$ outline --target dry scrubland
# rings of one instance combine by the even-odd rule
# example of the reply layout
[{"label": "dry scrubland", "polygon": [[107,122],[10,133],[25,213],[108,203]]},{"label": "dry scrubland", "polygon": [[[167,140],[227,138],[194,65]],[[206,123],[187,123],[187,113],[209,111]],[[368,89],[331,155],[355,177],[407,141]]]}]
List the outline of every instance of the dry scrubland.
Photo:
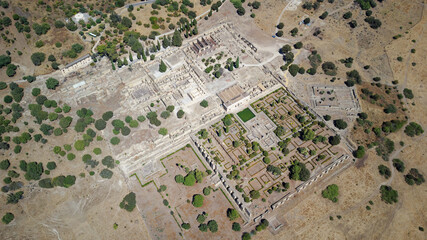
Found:
[{"label": "dry scrubland", "polygon": [[[335,178],[325,181],[297,198],[299,203],[291,203],[289,207],[284,207],[283,217],[287,225],[284,230],[276,235],[263,232],[259,239],[315,239],[425,239],[425,233],[418,230],[419,225],[425,227],[426,220],[425,213],[427,209],[424,200],[427,196],[425,185],[413,187],[407,185],[402,174],[394,170],[393,177],[387,180],[378,174],[377,166],[383,164],[393,168],[390,162],[385,162],[375,154],[375,150],[370,150],[362,168],[353,166]],[[325,24],[319,24],[322,31],[322,40],[309,35],[303,42],[319,51],[324,61],[349,57],[356,58],[353,64],[363,75],[363,79],[368,80],[380,75],[381,82],[393,86],[392,81],[398,80],[397,86],[401,93],[404,88],[412,89],[415,96],[413,100],[403,99],[409,121],[415,121],[423,126],[427,125],[425,104],[427,104],[425,78],[427,74],[423,61],[427,47],[425,27],[427,26],[426,12],[423,1],[404,2],[398,1],[386,1],[379,11],[377,15],[383,23],[381,28],[375,31],[367,26],[357,27],[354,31],[343,21],[342,14],[351,9],[359,24],[364,21],[359,8],[353,5],[328,16]],[[407,170],[414,167],[426,174],[427,168],[425,161],[426,156],[423,148],[426,144],[425,134],[412,138],[400,131],[389,136],[396,144],[396,149],[391,158],[399,158],[405,162]],[[399,192],[399,203],[391,205],[386,204],[380,200],[379,186],[385,183],[389,184]],[[320,19],[299,7],[297,12],[285,13],[281,20],[290,31],[306,13],[315,21],[314,26]],[[361,100],[362,109],[372,121],[380,123],[390,117],[382,111],[384,109]],[[337,183],[340,189],[339,203],[333,203],[321,197],[320,193],[328,184]],[[312,77],[305,84],[313,81],[328,82],[330,78]],[[316,11],[317,16],[326,10],[332,12],[333,10],[321,8]],[[371,68],[367,74],[362,67],[369,64]],[[292,39],[287,30],[283,38]],[[393,35],[402,34],[401,38],[393,40]],[[405,147],[398,146],[398,141],[404,141]],[[345,69],[344,65],[337,63],[338,69]],[[276,22],[272,17],[265,22]],[[403,58],[402,62],[396,60],[399,55]],[[340,71],[337,77],[345,78]],[[410,53],[412,48],[416,49],[416,53]],[[368,204],[369,200],[374,201],[373,205]],[[370,206],[372,210],[367,210],[365,206]],[[346,6],[349,1],[340,5]],[[296,83],[289,82],[291,86]],[[299,87],[302,92],[304,87]],[[262,27],[262,23],[257,23]],[[411,65],[415,62],[416,66]]]}]

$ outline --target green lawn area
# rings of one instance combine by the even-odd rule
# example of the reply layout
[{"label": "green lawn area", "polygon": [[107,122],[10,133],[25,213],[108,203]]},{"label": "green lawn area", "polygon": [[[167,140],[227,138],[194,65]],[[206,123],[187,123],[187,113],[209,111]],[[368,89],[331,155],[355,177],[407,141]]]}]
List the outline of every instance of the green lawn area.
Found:
[{"label": "green lawn area", "polygon": [[247,108],[243,110],[242,111],[237,113],[237,115],[241,118],[243,122],[246,122],[256,116],[255,115],[249,108]]}]

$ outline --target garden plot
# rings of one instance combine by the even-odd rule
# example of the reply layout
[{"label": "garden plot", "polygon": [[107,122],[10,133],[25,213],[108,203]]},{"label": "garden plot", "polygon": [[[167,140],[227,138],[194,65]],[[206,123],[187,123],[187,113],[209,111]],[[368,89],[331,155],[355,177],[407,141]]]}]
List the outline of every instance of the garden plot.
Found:
[{"label": "garden plot", "polygon": [[[222,238],[231,239],[237,236],[235,232],[231,230],[231,223],[227,217],[226,212],[228,208],[233,208],[229,200],[224,193],[224,190],[216,186],[219,179],[206,169],[206,163],[201,160],[189,143],[188,145],[165,157],[160,160],[163,168],[155,174],[148,177],[142,182],[137,182],[141,180],[136,174],[132,176],[132,187],[137,196],[137,203],[149,230],[151,237],[161,239],[176,239],[183,235],[184,238],[197,239],[203,236],[210,239]],[[198,215],[204,212],[207,214],[204,224],[211,220],[215,220],[221,230],[217,232],[212,232],[208,230],[204,233],[197,228],[201,224],[196,220]],[[197,177],[193,179],[193,186],[184,185],[191,181],[186,177],[196,170],[202,179],[200,182],[196,181]],[[196,207],[192,204],[193,198],[197,194],[202,195],[204,199],[201,207]],[[181,226],[184,223],[189,223],[191,228],[187,230]],[[179,181],[177,175],[181,175],[184,182]],[[234,221],[241,222],[240,218]]]}]

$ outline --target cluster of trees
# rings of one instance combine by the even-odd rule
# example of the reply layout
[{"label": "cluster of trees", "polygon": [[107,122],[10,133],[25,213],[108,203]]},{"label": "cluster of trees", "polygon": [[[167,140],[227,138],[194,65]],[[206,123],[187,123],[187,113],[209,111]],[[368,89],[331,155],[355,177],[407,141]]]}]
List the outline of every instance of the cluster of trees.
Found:
[{"label": "cluster of trees", "polygon": [[131,192],[125,196],[120,204],[119,203],[120,208],[127,210],[129,212],[130,212],[135,208],[136,204],[136,197],[135,193]]},{"label": "cluster of trees", "polygon": [[362,83],[362,79],[360,75],[357,70],[353,70],[351,71],[346,73],[347,77],[347,79],[344,83],[347,85],[345,86],[351,87],[355,85],[356,84],[360,84]]},{"label": "cluster of trees", "polygon": [[269,224],[268,220],[264,219],[263,218],[260,222],[255,228],[256,231],[259,232],[266,229],[269,225]]},{"label": "cluster of trees", "polygon": [[294,161],[290,167],[289,168],[290,173],[289,174],[290,179],[294,180],[307,181],[310,177],[310,171],[306,168],[305,164],[302,163],[298,161]]},{"label": "cluster of trees", "polygon": [[404,172],[405,168],[405,166],[404,162],[399,159],[393,159],[392,162],[393,162],[393,166],[395,167],[397,171],[402,172]]},{"label": "cluster of trees", "polygon": [[[242,5],[242,0],[230,0],[230,1],[237,10],[237,14],[240,16],[243,16],[245,13],[245,9]],[[260,3],[258,6],[259,8]]]},{"label": "cluster of trees", "polygon": [[266,169],[267,171],[272,173],[274,175],[281,175],[281,169],[279,167],[272,165],[268,165]]},{"label": "cluster of trees", "polygon": [[38,185],[43,188],[52,188],[56,186],[67,188],[74,185],[76,180],[76,177],[72,175],[69,175],[65,176],[61,175],[52,179],[51,178],[47,178],[43,179],[38,182]]},{"label": "cluster of trees", "polygon": [[39,23],[34,23],[32,26],[33,29],[37,35],[41,35],[45,34],[50,30],[51,26],[47,23],[37,24]]},{"label": "cluster of trees", "polygon": [[392,186],[382,185],[380,188],[381,197],[382,201],[386,202],[388,204],[397,203],[398,201],[398,192],[391,187]]},{"label": "cluster of trees", "polygon": [[425,182],[424,176],[420,173],[419,173],[418,169],[414,168],[411,168],[407,175],[405,175],[405,180],[407,184],[412,185],[415,183],[416,185],[420,185]]},{"label": "cluster of trees", "polygon": [[79,53],[80,53],[84,50],[84,46],[77,43],[72,45],[70,50],[64,52],[63,55],[64,57],[75,58],[77,57]]},{"label": "cluster of trees", "polygon": [[358,146],[357,151],[356,149],[353,153],[353,156],[356,158],[363,158],[365,154],[365,150],[364,146]]},{"label": "cluster of trees", "polygon": [[203,177],[207,176],[205,175],[207,174],[197,169],[194,170],[189,172],[188,173],[185,177],[181,175],[180,174],[175,176],[175,181],[178,183],[182,183],[186,186],[193,186],[197,181],[197,183],[201,183],[203,181]]},{"label": "cluster of trees", "polygon": [[334,63],[330,62],[324,62],[322,65],[322,69],[326,75],[333,76],[335,76],[337,73],[337,68]]},{"label": "cluster of trees", "polygon": [[381,175],[385,177],[387,180],[390,176],[391,178],[391,170],[386,166],[382,164],[378,166],[378,170],[380,174]]},{"label": "cluster of trees", "polygon": [[405,128],[404,132],[409,136],[411,137],[418,136],[424,133],[424,131],[420,124],[414,122],[410,122]]}]

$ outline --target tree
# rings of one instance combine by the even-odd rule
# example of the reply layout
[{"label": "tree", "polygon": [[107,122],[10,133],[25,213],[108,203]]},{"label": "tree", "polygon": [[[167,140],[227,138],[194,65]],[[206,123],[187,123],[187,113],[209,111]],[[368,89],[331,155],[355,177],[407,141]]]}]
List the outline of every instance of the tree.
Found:
[{"label": "tree", "polygon": [[47,79],[46,82],[46,87],[49,89],[55,90],[58,85],[59,85],[59,81],[54,78],[51,78],[51,77]]},{"label": "tree", "polygon": [[302,42],[296,42],[298,43],[294,44],[294,48],[297,49],[299,49],[303,47],[303,46]]},{"label": "tree", "polygon": [[108,169],[103,169],[100,173],[100,175],[102,178],[109,179],[112,177],[113,173],[113,172]]},{"label": "tree", "polygon": [[279,137],[283,136],[286,132],[285,128],[284,127],[279,125],[274,131],[275,134]]},{"label": "tree", "polygon": [[118,145],[120,143],[120,139],[117,137],[113,137],[112,139],[111,137],[110,143],[113,145]]},{"label": "tree", "polygon": [[234,61],[234,66],[235,68],[239,68],[239,65],[240,61],[238,56],[235,62]]},{"label": "tree", "polygon": [[5,170],[7,170],[8,169],[10,165],[10,162],[7,158],[6,160],[2,160],[0,163],[0,169]]},{"label": "tree", "polygon": [[411,137],[418,136],[424,133],[424,131],[420,124],[414,122],[410,122],[405,128],[404,132],[409,136]]},{"label": "tree", "polygon": [[50,29],[51,28],[49,24],[47,23],[42,23],[41,25],[37,23],[34,23],[32,27],[36,34],[38,35],[42,35],[47,33]]},{"label": "tree", "polygon": [[2,222],[6,224],[8,224],[12,221],[14,220],[14,216],[13,213],[7,212],[2,218]]},{"label": "tree", "polygon": [[226,212],[227,216],[228,217],[230,221],[232,221],[240,217],[240,216],[237,210],[233,208],[228,208]]},{"label": "tree", "polygon": [[407,175],[405,175],[405,182],[410,185],[413,185],[415,183],[416,185],[420,185],[425,182],[424,176],[420,173],[419,173],[418,169],[414,168],[411,168]]},{"label": "tree", "polygon": [[198,228],[199,228],[199,230],[203,232],[207,232],[208,228],[206,224],[200,224]]},{"label": "tree", "polygon": [[54,170],[57,166],[55,162],[48,162],[46,166],[49,170]]},{"label": "tree", "polygon": [[353,156],[357,158],[363,158],[365,154],[365,148],[362,146],[358,146],[358,149],[353,152]]},{"label": "tree", "polygon": [[386,166],[381,164],[381,165],[378,166],[378,170],[380,174],[381,175],[385,177],[387,179],[391,176],[391,172],[389,168]]},{"label": "tree", "polygon": [[241,6],[237,8],[237,13],[239,16],[243,16],[245,13],[245,9]]},{"label": "tree", "polygon": [[232,230],[235,231],[240,231],[241,229],[241,227],[239,223],[237,222],[233,222],[232,226]]},{"label": "tree", "polygon": [[323,20],[326,19],[327,15],[328,17],[328,12],[326,11],[323,13],[321,13],[323,14],[318,17]]},{"label": "tree", "polygon": [[413,93],[411,89],[405,88],[403,91],[404,96],[409,99],[413,99],[414,97]]},{"label": "tree", "polygon": [[136,205],[136,197],[135,193],[131,192],[125,196],[120,204],[119,203],[120,208],[127,210],[128,212],[132,212]]},{"label": "tree", "polygon": [[291,64],[288,69],[290,74],[294,77],[297,75],[299,68],[299,66],[295,64]]},{"label": "tree", "polygon": [[217,232],[218,230],[218,225],[216,221],[214,220],[210,220],[209,222],[208,220],[207,226],[209,230],[213,233]]},{"label": "tree", "polygon": [[176,175],[175,178],[175,182],[180,183],[184,183],[184,177],[183,176],[179,174],[180,175]]},{"label": "tree", "polygon": [[182,38],[180,33],[176,30],[175,31],[172,38],[172,45],[178,47],[182,46]]},{"label": "tree", "polygon": [[8,77],[13,77],[16,73],[17,66],[13,64],[9,64],[7,67],[6,73]]},{"label": "tree", "polygon": [[65,23],[59,20],[56,20],[54,24],[55,28],[61,28],[65,27]]},{"label": "tree", "polygon": [[42,163],[32,162],[31,162],[26,165],[26,172],[24,176],[26,180],[39,180],[44,171]]},{"label": "tree", "polygon": [[335,76],[337,73],[336,74],[337,68],[334,63],[330,62],[324,62],[322,65],[322,69],[326,75],[333,76]]},{"label": "tree", "polygon": [[167,68],[166,64],[162,61],[161,62],[159,66],[159,71],[163,73],[164,72],[166,72]]},{"label": "tree", "polygon": [[323,197],[328,199],[335,203],[336,202],[338,201],[338,197],[337,199],[339,193],[338,192],[339,187],[335,184],[330,184],[332,185],[327,186],[325,190],[322,191],[322,195]]},{"label": "tree", "polygon": [[283,32],[284,31],[280,30],[276,32],[276,36],[278,37],[282,37],[283,36]]},{"label": "tree", "polygon": [[160,128],[158,132],[159,134],[164,136],[168,134],[168,130],[165,128]]},{"label": "tree", "polygon": [[299,133],[301,133],[300,136],[301,140],[306,141],[307,141],[311,140],[315,138],[315,134],[314,131],[309,128],[305,128]]},{"label": "tree", "polygon": [[182,223],[181,226],[183,229],[187,230],[191,228],[190,224],[188,223]]},{"label": "tree", "polygon": [[108,111],[106,112],[102,115],[102,119],[105,121],[106,121],[110,120],[113,116],[113,112],[112,111]]},{"label": "tree", "polygon": [[330,136],[329,139],[329,143],[332,145],[336,145],[340,144],[340,136],[338,135],[334,135],[336,136]]},{"label": "tree", "polygon": [[185,113],[183,110],[179,110],[177,113],[177,116],[179,119],[183,117]]},{"label": "tree", "polygon": [[160,116],[164,119],[165,119],[169,118],[170,114],[170,112],[168,111],[163,111]]},{"label": "tree", "polygon": [[95,128],[100,131],[104,129],[105,129],[106,125],[106,123],[103,119],[99,119],[95,121]]},{"label": "tree", "polygon": [[195,207],[201,207],[203,204],[204,198],[203,196],[199,194],[195,194],[194,196],[193,194],[192,205]]},{"label": "tree", "polygon": [[209,187],[205,187],[203,190],[203,194],[206,196],[208,196],[210,193],[211,189]]},{"label": "tree", "polygon": [[244,232],[242,235],[242,240],[250,240],[251,238],[251,234],[250,233]]},{"label": "tree", "polygon": [[341,130],[347,128],[347,124],[344,120],[340,119],[335,120],[333,122],[335,127],[336,127]]},{"label": "tree", "polygon": [[39,66],[44,62],[45,58],[45,54],[40,52],[36,52],[31,55],[31,59],[33,63],[35,66]]},{"label": "tree", "polygon": [[204,107],[204,108],[208,107],[208,101],[204,100],[201,102],[200,101],[200,106]]},{"label": "tree", "polygon": [[398,201],[398,193],[395,189],[394,191],[391,186],[382,185],[380,188],[381,198],[381,200],[387,203],[388,204],[397,203]]},{"label": "tree", "polygon": [[252,7],[255,9],[258,9],[261,5],[261,3],[257,1],[255,1],[252,3]]},{"label": "tree", "polygon": [[283,29],[284,25],[284,23],[280,22],[276,27],[279,29]]},{"label": "tree", "polygon": [[5,66],[9,65],[11,62],[11,57],[6,55],[0,55],[0,69]]},{"label": "tree", "polygon": [[398,170],[396,171],[403,172],[404,172],[405,168],[405,166],[404,162],[399,159],[394,159],[392,160],[393,162],[393,166]]},{"label": "tree", "polygon": [[249,193],[251,198],[253,199],[257,199],[261,196],[260,195],[259,191],[253,190],[252,189]]},{"label": "tree", "polygon": [[308,24],[309,24],[311,20],[309,19],[311,18],[305,18],[303,21],[303,23],[307,25]]},{"label": "tree", "polygon": [[344,19],[348,19],[352,17],[352,13],[349,11],[347,12],[343,15],[343,17]]},{"label": "tree", "polygon": [[203,214],[199,214],[196,219],[198,223],[202,224],[206,220],[206,216],[204,212]]},{"label": "tree", "polygon": [[194,174],[190,173],[188,174],[184,177],[184,182],[182,183],[186,186],[193,186],[195,184],[196,180]]}]

